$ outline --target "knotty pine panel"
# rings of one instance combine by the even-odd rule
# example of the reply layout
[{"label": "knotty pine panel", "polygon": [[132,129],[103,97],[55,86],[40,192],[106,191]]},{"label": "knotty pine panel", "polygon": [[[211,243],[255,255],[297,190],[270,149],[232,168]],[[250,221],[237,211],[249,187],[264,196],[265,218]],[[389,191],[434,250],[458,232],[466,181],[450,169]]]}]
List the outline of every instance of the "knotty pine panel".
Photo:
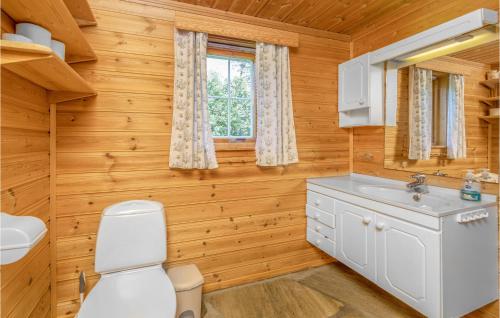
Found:
[{"label": "knotty pine panel", "polygon": [[[45,90],[5,70],[2,70],[1,141],[1,211],[14,215],[29,215],[39,217],[48,225],[49,219],[49,129],[49,106]],[[50,262],[49,233],[25,257],[17,262],[0,267],[1,317],[44,317],[50,312]]]},{"label": "knotty pine panel", "polygon": [[492,172],[499,173],[500,163],[499,161],[500,151],[499,147],[500,143],[499,137],[500,133],[500,128],[497,120],[497,123],[493,124],[491,128],[492,135],[491,146],[492,148],[490,152],[491,158],[490,168]]},{"label": "knotty pine panel", "polygon": [[[242,14],[248,16],[274,21],[284,22],[293,25],[305,27],[320,30],[350,34],[354,33],[368,23],[372,23],[383,17],[390,15],[401,7],[405,8],[417,5],[419,1],[381,0],[368,1],[355,0],[347,2],[323,0],[309,1],[294,0],[280,1],[237,0],[200,1],[191,0],[177,0],[177,1],[190,4],[194,4],[236,14]],[[155,3],[162,4],[174,2],[167,0],[150,0]]]},{"label": "knotty pine panel", "polygon": [[90,0],[99,26],[85,28],[84,33],[99,57],[98,61],[74,65],[75,69],[98,91],[98,96],[58,104],[57,121],[57,237],[56,292],[58,317],[71,317],[79,309],[77,272],[84,270],[89,277],[89,288],[99,279],[93,268],[96,233],[103,208],[119,201],[133,199],[148,199],[162,201],[166,207],[169,265],[194,263],[199,266],[207,282],[205,290],[218,289],[327,263],[333,260],[305,242],[305,181],[307,177],[344,174],[349,172],[349,131],[338,128],[337,109],[337,65],[349,58],[350,44],[341,38],[329,39],[300,34],[300,46],[290,50],[291,70],[300,163],[289,167],[269,168],[256,168],[254,150],[218,150],[220,168],[213,171],[185,171],[168,169],[168,160],[171,128],[174,60],[173,53],[173,29],[175,12],[160,6],[145,5],[140,1],[114,1]]},{"label": "knotty pine panel", "polygon": [[[214,272],[219,272],[230,269],[239,267],[246,264],[251,264],[274,257],[278,254],[280,257],[294,255],[298,256],[306,250],[314,249],[308,242],[301,239],[293,239],[288,242],[275,244],[267,244],[264,248],[260,247],[251,248],[243,250],[239,250],[219,255],[201,257],[196,259],[196,263],[200,270],[210,275],[209,271]],[[59,262],[57,270],[58,274],[58,281],[65,281],[78,279],[78,274],[79,270],[84,270],[90,277],[99,275],[94,272],[93,260],[95,259],[91,256],[77,259],[70,259]],[[183,264],[182,261],[175,262],[175,264]],[[191,262],[194,260],[188,260],[187,262]]]}]

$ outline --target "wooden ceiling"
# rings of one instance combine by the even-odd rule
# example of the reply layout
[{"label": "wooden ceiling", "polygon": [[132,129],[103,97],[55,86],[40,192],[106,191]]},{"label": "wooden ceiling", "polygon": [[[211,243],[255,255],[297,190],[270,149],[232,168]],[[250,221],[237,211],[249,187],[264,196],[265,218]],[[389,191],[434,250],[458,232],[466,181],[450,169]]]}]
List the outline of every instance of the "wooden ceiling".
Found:
[{"label": "wooden ceiling", "polygon": [[466,50],[453,54],[451,56],[462,59],[481,63],[490,64],[499,64],[500,53],[499,52],[499,44],[500,44],[498,40],[489,43]]},{"label": "wooden ceiling", "polygon": [[376,20],[389,15],[403,8],[408,9],[414,6],[421,5],[422,0],[177,0],[177,1],[216,9],[241,14],[287,23],[320,30],[346,34],[353,34],[368,24]]}]

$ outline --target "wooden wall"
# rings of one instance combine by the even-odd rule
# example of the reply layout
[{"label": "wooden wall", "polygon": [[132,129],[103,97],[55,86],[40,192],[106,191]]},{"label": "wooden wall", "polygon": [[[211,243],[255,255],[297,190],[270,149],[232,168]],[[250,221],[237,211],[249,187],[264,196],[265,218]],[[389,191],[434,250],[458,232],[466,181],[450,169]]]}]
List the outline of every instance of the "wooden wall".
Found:
[{"label": "wooden wall", "polygon": [[443,57],[417,64],[418,67],[449,73],[458,73],[463,74],[464,78],[465,121],[467,141],[467,159],[447,160],[446,148],[433,148],[430,160],[408,160],[409,135],[408,116],[409,116],[408,89],[409,82],[408,75],[409,68],[399,69],[398,86],[398,102],[397,127],[385,127],[385,168],[408,170],[431,174],[438,169],[442,172],[455,177],[462,178],[467,169],[488,168],[488,123],[478,117],[488,114],[488,106],[479,101],[480,97],[488,97],[490,92],[488,88],[479,83],[484,80],[486,72],[491,69],[489,65],[450,57]]},{"label": "wooden wall", "polygon": [[[40,218],[49,225],[49,107],[45,90],[5,70],[2,70],[1,81],[2,100],[1,111],[1,211],[14,215],[32,215]],[[0,267],[1,317],[23,318],[28,317],[48,317],[50,310],[50,260],[49,233],[43,239],[29,254],[19,261],[11,264]]]},{"label": "wooden wall", "polygon": [[500,169],[500,164],[499,160],[500,152],[499,145],[500,147],[500,141],[499,137],[500,133],[500,127],[497,120],[497,124],[492,125],[491,129],[492,135],[491,146],[492,148],[490,154],[491,154],[491,158],[490,169],[491,171],[498,174]]},{"label": "wooden wall", "polygon": [[[476,1],[460,0],[455,1],[441,0],[423,0],[408,6],[402,6],[392,14],[378,19],[372,23],[365,25],[362,30],[352,35],[352,53],[354,57],[387,45],[452,19],[479,8],[489,8],[498,10],[499,5],[497,0],[480,0]],[[397,179],[408,180],[411,172],[398,171],[384,168],[384,127],[364,127],[353,129],[353,172],[389,177]],[[458,188],[464,184],[460,178],[431,177],[429,181],[433,184]],[[490,184],[484,184],[484,190],[494,193],[498,193],[498,185]]]},{"label": "wooden wall", "polygon": [[58,316],[73,316],[78,309],[78,275],[81,270],[86,272],[90,288],[98,279],[93,267],[96,234],[102,208],[121,200],[138,199],[159,200],[165,204],[168,229],[168,264],[196,263],[205,277],[205,292],[327,263],[332,260],[305,241],[305,177],[344,174],[349,172],[349,130],[338,129],[337,108],[337,65],[350,57],[349,41],[321,38],[300,33],[300,47],[291,51],[292,87],[300,163],[286,168],[256,168],[253,149],[217,151],[220,169],[212,171],[181,171],[168,169],[168,161],[171,125],[173,72],[173,25],[175,12],[158,2],[144,6],[140,0],[91,0],[91,4],[99,26],[85,28],[84,32],[98,56],[98,61],[74,65],[75,69],[99,91],[97,97],[57,105],[57,238],[56,291]]}]

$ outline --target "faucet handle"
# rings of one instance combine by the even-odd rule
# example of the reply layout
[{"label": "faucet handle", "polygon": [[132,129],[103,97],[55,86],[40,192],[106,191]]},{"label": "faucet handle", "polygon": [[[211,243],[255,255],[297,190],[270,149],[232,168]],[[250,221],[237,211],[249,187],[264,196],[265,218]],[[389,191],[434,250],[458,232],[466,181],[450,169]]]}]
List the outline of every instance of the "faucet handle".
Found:
[{"label": "faucet handle", "polygon": [[438,169],[439,170],[437,170],[432,174],[435,176],[441,176],[445,177],[449,175],[448,174],[443,172],[442,171]]},{"label": "faucet handle", "polygon": [[417,174],[411,175],[411,178],[415,179],[417,182],[422,184],[424,183],[426,179],[426,175],[422,173],[415,173]]}]

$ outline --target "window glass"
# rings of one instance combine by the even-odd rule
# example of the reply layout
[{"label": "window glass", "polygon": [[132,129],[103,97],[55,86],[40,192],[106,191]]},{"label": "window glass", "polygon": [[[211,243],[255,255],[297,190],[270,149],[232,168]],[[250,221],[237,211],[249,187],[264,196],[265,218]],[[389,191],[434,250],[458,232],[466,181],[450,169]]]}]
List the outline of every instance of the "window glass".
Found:
[{"label": "window glass", "polygon": [[243,58],[219,55],[209,55],[207,61],[207,75],[208,98],[211,128],[213,137],[220,138],[253,138],[254,130],[254,65],[253,60]]}]

